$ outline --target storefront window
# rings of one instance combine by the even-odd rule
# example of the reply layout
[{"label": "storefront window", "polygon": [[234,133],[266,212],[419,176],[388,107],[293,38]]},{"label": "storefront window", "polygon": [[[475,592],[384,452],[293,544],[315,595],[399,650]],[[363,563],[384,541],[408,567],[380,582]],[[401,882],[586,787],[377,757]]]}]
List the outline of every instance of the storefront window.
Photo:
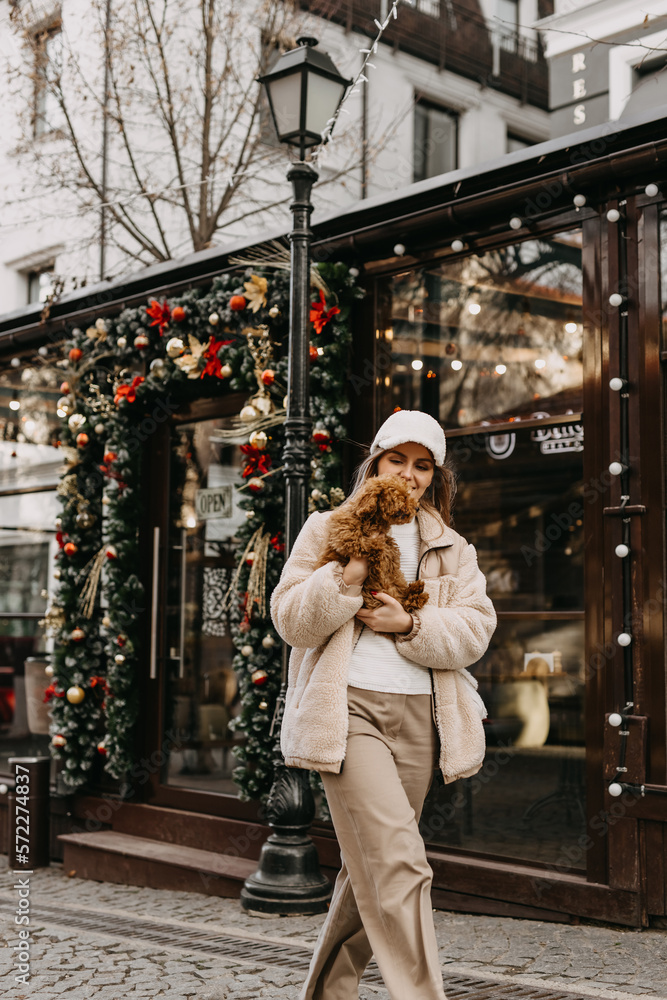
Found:
[{"label": "storefront window", "polygon": [[0,375],[0,773],[9,774],[8,758],[15,756],[49,755],[48,707],[42,699],[48,680],[45,670],[53,643],[38,625],[47,608],[49,593],[57,586],[53,577],[54,557],[57,547],[54,524],[59,508],[55,491],[63,458],[56,446],[59,423],[55,408],[60,394],[58,372],[37,355]]},{"label": "storefront window", "polygon": [[[435,781],[423,812],[422,829],[428,842],[501,857],[557,864],[585,829],[584,661],[584,549],[586,509],[609,483],[583,483],[584,426],[582,420],[583,352],[581,242],[578,230],[528,241],[450,263],[436,264],[382,279],[378,323],[378,368],[385,367],[383,407],[386,414],[397,407],[427,410],[446,427],[449,460],[458,478],[454,528],[475,545],[500,622],[487,654],[471,668],[488,711],[485,727],[488,751],[484,767],[478,776],[446,786]],[[580,854],[567,867],[585,870],[585,857]]]},{"label": "storefront window", "polygon": [[228,724],[240,710],[237,681],[232,665],[234,653],[227,614],[222,605],[236,568],[233,535],[245,519],[244,511],[237,506],[236,489],[240,459],[239,449],[224,442],[223,418],[175,426],[172,433],[171,456],[172,476],[168,567],[167,656],[164,731],[178,733],[177,748],[170,753],[165,782],[176,787],[237,795],[238,789],[231,777],[236,761],[231,750],[236,742]]},{"label": "storefront window", "polygon": [[385,281],[381,288],[383,302],[378,333],[383,357],[391,361],[391,397],[385,401],[387,410],[397,407],[426,410],[439,419],[445,428],[465,428],[487,421],[514,421],[535,416],[568,414],[581,411],[582,362],[581,251],[579,231],[525,242],[454,262],[401,273]]}]

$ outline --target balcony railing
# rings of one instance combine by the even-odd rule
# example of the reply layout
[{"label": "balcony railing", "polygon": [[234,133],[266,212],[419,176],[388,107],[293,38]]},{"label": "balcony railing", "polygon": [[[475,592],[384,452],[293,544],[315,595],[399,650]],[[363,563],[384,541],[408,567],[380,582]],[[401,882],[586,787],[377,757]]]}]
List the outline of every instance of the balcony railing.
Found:
[{"label": "balcony railing", "polygon": [[[548,75],[541,44],[517,33],[495,30],[489,26],[481,11],[478,0],[439,0],[418,0],[418,5],[400,4],[398,19],[391,22],[382,40],[396,51],[403,51],[437,66],[440,71],[445,69],[538,107],[548,109]],[[373,21],[384,14],[388,5],[375,0],[302,0],[302,9],[370,37],[374,37],[377,30]]]}]

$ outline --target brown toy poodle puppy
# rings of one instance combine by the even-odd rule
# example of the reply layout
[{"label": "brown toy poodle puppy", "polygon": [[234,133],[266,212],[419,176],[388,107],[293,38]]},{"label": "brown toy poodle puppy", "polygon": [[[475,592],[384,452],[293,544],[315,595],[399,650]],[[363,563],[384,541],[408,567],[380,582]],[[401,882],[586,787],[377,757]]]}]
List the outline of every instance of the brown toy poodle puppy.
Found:
[{"label": "brown toy poodle puppy", "polygon": [[329,532],[328,542],[320,558],[318,567],[330,561],[340,561],[345,566],[352,556],[367,557],[369,566],[369,574],[362,588],[365,608],[374,609],[382,606],[382,602],[372,595],[372,591],[386,593],[398,600],[408,614],[418,610],[428,601],[428,594],[423,593],[424,583],[420,580],[407,584],[400,568],[400,552],[396,542],[388,533],[391,525],[407,523],[416,513],[418,506],[406,481],[400,477],[387,475],[369,478],[359,490],[331,515],[328,522]]}]

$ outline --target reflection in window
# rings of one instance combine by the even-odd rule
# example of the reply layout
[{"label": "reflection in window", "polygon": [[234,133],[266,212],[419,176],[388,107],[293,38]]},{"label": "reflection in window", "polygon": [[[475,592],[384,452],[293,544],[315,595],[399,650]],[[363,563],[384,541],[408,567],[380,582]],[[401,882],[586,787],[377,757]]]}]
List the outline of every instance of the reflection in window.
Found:
[{"label": "reflection in window", "polygon": [[35,93],[34,116],[34,136],[37,138],[57,130],[65,123],[58,98],[58,80],[62,69],[63,51],[61,25],[57,23],[36,33],[32,39],[33,50],[35,54]]},{"label": "reflection in window", "polygon": [[381,334],[380,348],[391,353],[391,392],[384,402],[386,413],[398,407],[427,410],[447,428],[466,427],[483,422],[513,421],[538,416],[576,413],[581,410],[582,352],[583,348],[581,242],[579,230],[547,238],[535,239],[457,261],[401,273],[386,280],[381,292],[384,301],[379,319]]},{"label": "reflection in window", "polygon": [[180,425],[173,430],[172,445],[169,553],[168,559],[167,662],[164,731],[179,734],[165,771],[168,785],[237,795],[238,789],[231,778],[236,761],[232,753],[236,740],[228,725],[239,710],[238,687],[232,661],[235,653],[229,627],[229,610],[223,610],[223,600],[232,581],[236,564],[233,536],[246,517],[236,502],[239,459],[238,448],[227,445],[218,434],[223,423],[218,419]]}]

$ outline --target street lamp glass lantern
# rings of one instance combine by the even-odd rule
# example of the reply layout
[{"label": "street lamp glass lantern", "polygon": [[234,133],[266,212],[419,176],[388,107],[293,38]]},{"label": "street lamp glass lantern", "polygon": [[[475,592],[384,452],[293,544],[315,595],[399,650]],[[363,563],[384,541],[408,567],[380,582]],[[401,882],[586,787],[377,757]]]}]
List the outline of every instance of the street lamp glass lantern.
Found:
[{"label": "street lamp glass lantern", "polygon": [[306,150],[323,142],[322,134],[335,114],[351,81],[342,77],[327,54],[316,50],[317,40],[312,38],[299,38],[297,48],[284,53],[271,71],[258,80],[265,85],[271,111],[279,140],[284,143],[299,147],[302,161]]}]

